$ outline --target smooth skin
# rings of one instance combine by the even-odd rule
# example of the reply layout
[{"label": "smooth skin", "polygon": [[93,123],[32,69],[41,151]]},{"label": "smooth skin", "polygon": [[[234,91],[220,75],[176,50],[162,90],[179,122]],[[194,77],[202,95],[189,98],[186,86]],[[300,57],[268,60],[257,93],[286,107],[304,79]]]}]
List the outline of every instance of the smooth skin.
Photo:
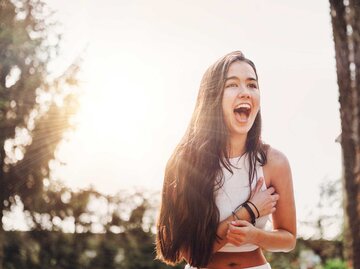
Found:
[{"label": "smooth skin", "polygon": [[[296,217],[292,178],[289,162],[284,154],[273,148],[269,148],[267,155],[268,160],[266,165],[263,167],[265,182],[268,190],[261,192],[259,188],[260,182],[253,191],[252,202],[266,214],[272,214],[273,224],[274,229],[271,231],[265,231],[257,228],[249,223],[249,216],[243,207],[238,213],[241,220],[232,221],[232,216],[230,216],[224,221],[219,223],[218,230],[218,235],[223,239],[214,244],[214,253],[207,268],[226,269],[230,268],[235,269],[261,265],[266,263],[266,259],[262,253],[261,249],[276,252],[280,251],[285,252],[291,251],[295,247],[296,241]],[[260,107],[260,93],[255,73],[251,66],[245,62],[238,61],[231,64],[228,71],[222,103],[224,118],[228,128],[230,137],[229,142],[229,156],[232,157],[240,156],[245,153],[245,145],[247,134],[253,124]],[[238,246],[247,243],[251,243],[259,246],[259,248],[250,252],[217,252],[222,246],[228,242]],[[251,112],[246,122],[242,121],[234,112],[235,107],[242,103],[250,104],[251,108]],[[260,193],[262,196],[260,200]]]}]

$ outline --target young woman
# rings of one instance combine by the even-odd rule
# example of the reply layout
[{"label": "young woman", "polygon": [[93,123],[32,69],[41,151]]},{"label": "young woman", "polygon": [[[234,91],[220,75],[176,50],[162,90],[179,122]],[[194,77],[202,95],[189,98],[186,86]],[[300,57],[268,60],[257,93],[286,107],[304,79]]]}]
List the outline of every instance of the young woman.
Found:
[{"label": "young woman", "polygon": [[293,249],[296,243],[296,217],[291,173],[289,164],[284,154],[261,141],[260,91],[255,65],[238,50],[221,58],[206,71],[201,82],[195,109],[186,133],[169,160],[165,172],[160,213],[157,225],[157,234],[156,245],[158,258],[170,264],[175,264],[184,259],[188,262],[187,268],[214,268],[219,269],[252,268],[256,269],[271,268],[261,250],[287,252]]}]

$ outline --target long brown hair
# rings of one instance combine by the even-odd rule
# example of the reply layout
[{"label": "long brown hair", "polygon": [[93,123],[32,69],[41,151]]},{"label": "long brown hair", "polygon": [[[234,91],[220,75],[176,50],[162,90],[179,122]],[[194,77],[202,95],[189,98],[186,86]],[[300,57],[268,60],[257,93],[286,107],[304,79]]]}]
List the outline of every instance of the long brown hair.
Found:
[{"label": "long brown hair", "polygon": [[[195,267],[203,267],[207,265],[211,256],[214,242],[218,239],[216,233],[219,220],[219,211],[215,202],[215,190],[223,184],[221,165],[232,172],[228,154],[228,130],[224,120],[222,102],[226,75],[231,64],[236,61],[243,61],[252,66],[258,79],[255,65],[239,51],[235,51],[224,56],[207,69],[202,79],[195,108],[188,129],[167,163],[164,179],[160,212],[157,225],[157,232],[156,243],[157,257],[167,263],[173,264],[181,261],[183,252],[187,254],[189,264]],[[250,187],[255,171],[257,161],[263,166],[266,162],[266,148],[260,139],[261,129],[261,115],[259,111],[251,128],[248,133],[246,143],[246,151],[249,158],[249,179]]]}]

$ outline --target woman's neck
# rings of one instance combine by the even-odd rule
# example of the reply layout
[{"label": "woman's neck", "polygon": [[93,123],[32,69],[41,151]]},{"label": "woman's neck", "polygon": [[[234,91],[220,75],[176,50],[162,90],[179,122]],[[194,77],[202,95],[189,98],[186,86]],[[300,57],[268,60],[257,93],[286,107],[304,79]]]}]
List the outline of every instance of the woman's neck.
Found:
[{"label": "woman's neck", "polygon": [[229,158],[238,157],[242,155],[246,152],[246,141],[247,135],[241,135],[243,136],[230,137],[229,150]]}]

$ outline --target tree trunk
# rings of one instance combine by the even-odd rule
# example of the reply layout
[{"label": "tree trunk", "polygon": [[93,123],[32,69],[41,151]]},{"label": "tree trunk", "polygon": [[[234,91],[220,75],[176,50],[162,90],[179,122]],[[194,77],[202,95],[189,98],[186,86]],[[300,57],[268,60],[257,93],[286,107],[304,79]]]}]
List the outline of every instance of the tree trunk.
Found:
[{"label": "tree trunk", "polygon": [[359,71],[360,63],[360,40],[359,36],[360,32],[360,0],[355,0],[346,2],[337,0],[330,0],[332,22],[336,56],[337,79],[339,87],[339,93],[340,111],[342,132],[341,139],[341,143],[344,161],[344,179],[346,195],[346,211],[349,221],[348,226],[351,233],[352,257],[353,269],[360,269],[360,188],[360,108],[360,75]]},{"label": "tree trunk", "polygon": [[[3,226],[4,201],[3,192],[0,192],[0,269],[3,269],[4,259],[4,246],[5,236]],[[4,139],[0,138],[1,139],[0,146],[0,187],[3,191],[6,188],[5,183],[4,163],[5,157],[4,143]]]},{"label": "tree trunk", "polygon": [[3,209],[1,206],[0,211],[0,221],[1,219],[0,226],[0,269],[3,269],[4,259],[4,244],[5,236],[3,227],[2,223],[3,213]]}]

